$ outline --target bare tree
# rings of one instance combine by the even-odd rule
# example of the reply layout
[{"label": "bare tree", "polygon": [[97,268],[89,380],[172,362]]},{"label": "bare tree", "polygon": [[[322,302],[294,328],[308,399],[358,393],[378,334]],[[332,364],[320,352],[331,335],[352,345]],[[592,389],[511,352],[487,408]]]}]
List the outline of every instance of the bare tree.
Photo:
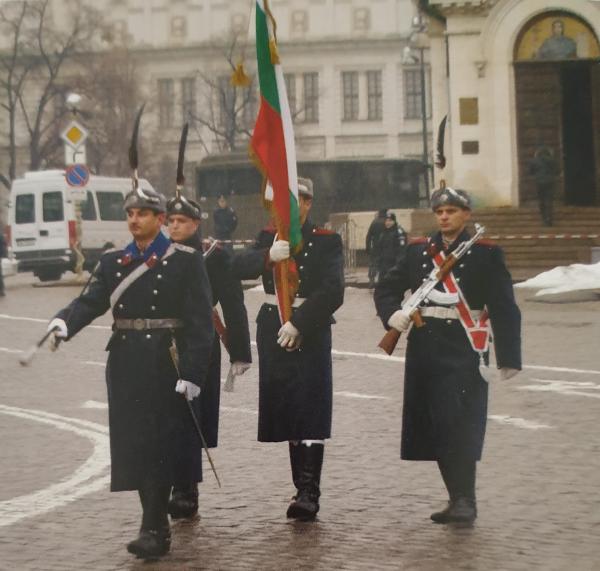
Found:
[{"label": "bare tree", "polygon": [[[121,176],[130,174],[127,151],[135,115],[143,101],[143,95],[140,88],[141,82],[135,60],[126,48],[122,47],[98,54],[92,59],[86,59],[85,70],[76,79],[75,83],[77,92],[85,96],[82,112],[82,120],[91,133],[87,145],[87,161],[95,173],[103,172]],[[144,147],[143,139],[139,144]],[[145,151],[141,149],[142,157]]]},{"label": "bare tree", "polygon": [[231,81],[232,74],[235,72],[240,59],[238,44],[238,35],[233,35],[224,43],[213,47],[219,54],[220,65],[215,70],[198,72],[202,87],[201,94],[204,100],[201,106],[202,111],[190,117],[196,128],[196,132],[206,151],[210,154],[210,146],[202,136],[202,128],[209,131],[213,137],[220,153],[234,151],[251,136],[258,105],[257,98],[257,82],[254,74],[248,76],[249,84],[245,86],[233,85]]},{"label": "bare tree", "polygon": [[65,94],[69,89],[65,66],[77,54],[88,50],[94,35],[99,26],[100,17],[97,11],[84,4],[83,0],[75,0],[70,3],[66,13],[61,14],[61,23],[54,22],[51,11],[51,0],[24,0],[0,5],[0,25],[10,48],[0,55],[0,87],[3,101],[2,105],[8,116],[8,138],[9,158],[8,179],[14,179],[16,172],[17,151],[19,144],[19,119],[23,123],[29,153],[29,169],[34,170],[55,160],[61,149],[58,140],[58,130],[66,113]]}]

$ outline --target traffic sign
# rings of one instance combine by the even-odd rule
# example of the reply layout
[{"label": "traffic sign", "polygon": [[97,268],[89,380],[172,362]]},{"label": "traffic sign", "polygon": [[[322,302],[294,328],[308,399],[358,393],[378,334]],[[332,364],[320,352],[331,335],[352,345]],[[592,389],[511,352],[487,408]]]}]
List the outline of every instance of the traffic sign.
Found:
[{"label": "traffic sign", "polygon": [[64,131],[61,133],[61,137],[66,144],[69,145],[72,149],[77,150],[86,140],[89,134],[87,130],[80,124],[76,121],[72,121],[72,122],[68,124]]},{"label": "traffic sign", "polygon": [[68,166],[65,172],[65,176],[67,184],[72,187],[78,188],[86,186],[89,180],[90,173],[88,167],[83,164],[78,163]]}]

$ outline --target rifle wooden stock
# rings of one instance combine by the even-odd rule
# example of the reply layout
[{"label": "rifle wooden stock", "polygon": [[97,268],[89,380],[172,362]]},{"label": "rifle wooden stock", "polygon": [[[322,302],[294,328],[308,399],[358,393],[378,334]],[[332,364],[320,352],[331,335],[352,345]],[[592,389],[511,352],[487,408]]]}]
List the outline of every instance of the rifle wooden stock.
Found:
[{"label": "rifle wooden stock", "polygon": [[401,334],[399,331],[391,327],[386,333],[377,346],[381,348],[389,355],[392,354],[400,338]]},{"label": "rifle wooden stock", "polygon": [[[386,333],[377,346],[381,348],[389,355],[392,354],[401,336],[401,332],[391,327]],[[420,311],[416,310],[411,316],[411,318],[414,323],[416,327],[420,327],[424,326],[424,322],[421,316]]]}]

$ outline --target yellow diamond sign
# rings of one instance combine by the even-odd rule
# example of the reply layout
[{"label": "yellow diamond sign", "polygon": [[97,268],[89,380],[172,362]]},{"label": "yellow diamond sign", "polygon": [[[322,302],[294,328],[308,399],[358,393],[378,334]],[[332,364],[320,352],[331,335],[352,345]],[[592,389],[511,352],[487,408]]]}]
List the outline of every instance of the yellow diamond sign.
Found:
[{"label": "yellow diamond sign", "polygon": [[62,133],[61,137],[65,143],[75,150],[76,150],[84,143],[88,136],[88,131],[81,125],[76,121],[72,121],[65,129]]}]

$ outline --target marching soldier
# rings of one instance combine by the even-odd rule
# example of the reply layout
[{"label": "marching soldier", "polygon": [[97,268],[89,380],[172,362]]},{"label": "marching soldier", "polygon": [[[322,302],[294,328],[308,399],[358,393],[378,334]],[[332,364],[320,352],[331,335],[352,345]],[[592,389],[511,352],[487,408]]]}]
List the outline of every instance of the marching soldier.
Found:
[{"label": "marching soldier", "polygon": [[[222,248],[217,242],[213,242],[204,252],[205,263],[212,291],[212,306],[220,305],[223,313],[226,329],[224,333],[218,314],[214,308],[215,322],[217,326],[206,384],[199,398],[194,401],[194,406],[200,419],[200,424],[208,447],[217,447],[221,380],[221,352],[219,334],[220,329],[231,363],[230,376],[243,375],[250,366],[251,356],[249,328],[242,287],[240,281],[234,277],[231,268],[231,257],[228,251]],[[204,247],[200,235],[201,208],[195,201],[187,199],[178,192],[176,197],[170,200],[167,205],[168,229],[172,241],[202,252]],[[187,466],[181,465],[181,476],[174,487],[169,505],[169,513],[173,519],[194,517],[198,510],[198,489],[196,480],[186,480],[190,472]],[[180,155],[180,164],[178,178],[183,174],[183,150],[186,144],[182,135],[183,146]],[[182,457],[183,462],[190,460]]]},{"label": "marching soldier", "polygon": [[[192,400],[197,397],[207,375],[214,336],[210,287],[201,252],[172,242],[160,231],[165,219],[165,197],[153,191],[139,188],[136,156],[134,170],[134,190],[127,195],[124,206],[133,240],[125,249],[104,253],[86,292],[55,316],[48,329],[54,331],[50,344],[56,348],[58,339],[70,340],[79,331],[110,308],[114,319],[112,335],[107,347],[109,354],[106,372],[108,395],[111,454],[111,491],[138,490],[143,513],[139,537],[128,544],[127,549],[139,558],[157,558],[170,550],[170,533],[167,509],[171,487],[181,476],[181,456],[198,460],[200,446],[185,399]],[[201,475],[199,461],[186,463],[186,481],[198,481]],[[173,344],[178,349],[178,359],[172,352]],[[132,148],[137,137],[138,115]]]},{"label": "marching soldier", "polygon": [[[489,322],[493,331],[497,364],[502,379],[509,379],[521,369],[520,312],[515,302],[510,274],[505,265],[502,249],[487,240],[478,240],[443,281],[436,286],[437,295],[432,295],[420,312],[425,325],[409,330],[406,358],[401,455],[404,460],[436,461],[449,494],[448,508],[430,515],[435,523],[473,522],[477,515],[475,489],[476,463],[481,457],[486,425],[488,386],[480,371],[481,361],[488,362]],[[444,257],[470,238],[465,227],[471,216],[471,204],[467,193],[446,187],[434,191],[431,201],[439,231],[430,238],[413,240],[408,247],[407,253],[378,285],[374,295],[377,311],[385,327],[406,332],[412,318],[401,307],[406,289],[416,290],[433,269],[443,263]]]},{"label": "marching soldier", "polygon": [[332,393],[331,326],[334,322],[333,313],[343,304],[344,288],[342,243],[339,235],[331,231],[319,228],[307,219],[313,201],[313,186],[311,180],[298,178],[299,203],[303,242],[302,250],[293,256],[299,275],[299,286],[291,319],[283,325],[280,321],[274,287],[273,264],[290,258],[289,242],[276,239],[274,228],[261,230],[254,245],[234,257],[235,274],[242,279],[255,279],[261,275],[266,297],[257,317],[257,343],[259,358],[259,413],[258,440],[262,442],[277,442],[288,441],[293,482],[297,491],[287,511],[287,517],[302,520],[313,520],[319,510],[320,482],[325,440],[331,436]]}]

